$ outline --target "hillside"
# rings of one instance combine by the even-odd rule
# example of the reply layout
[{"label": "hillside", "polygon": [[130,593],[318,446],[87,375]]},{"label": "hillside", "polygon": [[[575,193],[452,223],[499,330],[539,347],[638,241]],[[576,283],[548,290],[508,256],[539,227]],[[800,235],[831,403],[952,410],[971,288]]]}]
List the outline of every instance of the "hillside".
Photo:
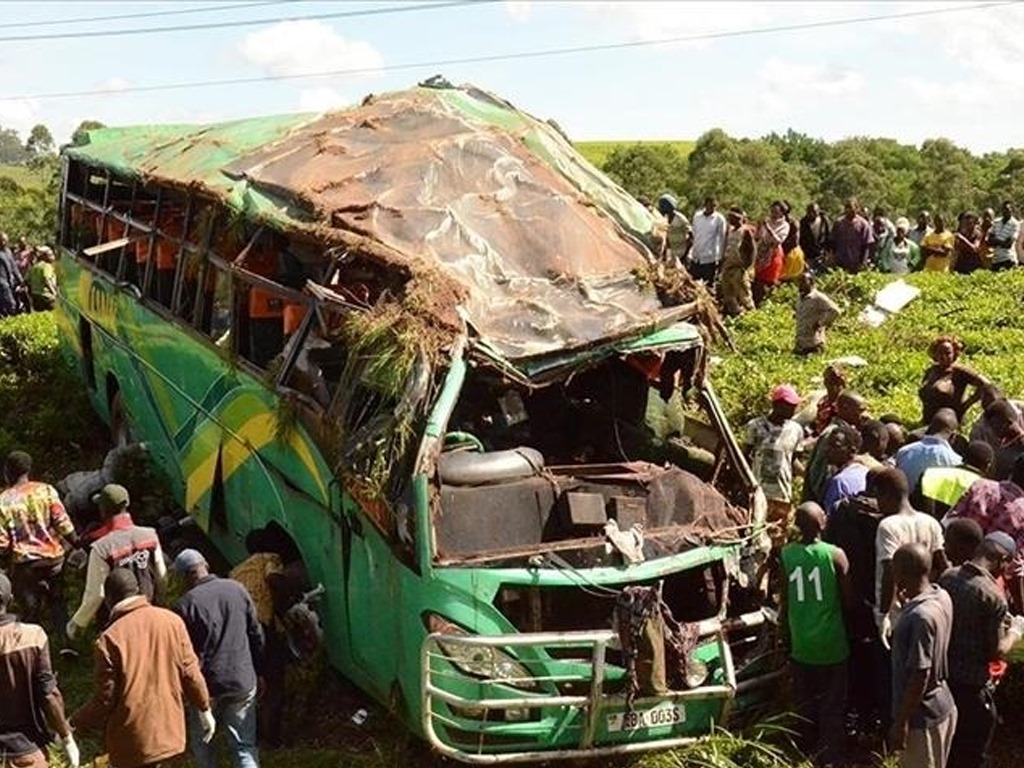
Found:
[{"label": "hillside", "polygon": [[685,157],[690,153],[695,145],[694,141],[582,141],[574,143],[575,148],[590,162],[600,168],[613,150],[620,146],[630,146],[636,144],[652,147],[657,147],[669,145],[673,146]]},{"label": "hillside", "polygon": [[46,182],[45,176],[41,173],[25,166],[6,165],[0,164],[0,178],[9,178],[23,188],[42,188]]}]

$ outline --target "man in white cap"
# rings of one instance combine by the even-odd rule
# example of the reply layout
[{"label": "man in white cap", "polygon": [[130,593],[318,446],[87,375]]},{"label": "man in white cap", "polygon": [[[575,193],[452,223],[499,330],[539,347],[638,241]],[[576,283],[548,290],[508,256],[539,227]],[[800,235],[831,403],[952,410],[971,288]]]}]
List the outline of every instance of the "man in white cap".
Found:
[{"label": "man in white cap", "polygon": [[0,764],[22,768],[43,768],[47,765],[46,750],[50,739],[47,724],[57,735],[71,768],[78,768],[80,761],[79,750],[65,715],[64,704],[51,664],[47,635],[40,625],[21,623],[16,616],[7,612],[12,599],[12,584],[5,574],[0,573]]},{"label": "man in white cap", "polygon": [[988,764],[988,750],[998,718],[990,678],[990,663],[1007,655],[1024,633],[1024,617],[1010,617],[1004,592],[997,580],[1002,576],[1006,566],[1016,553],[1016,543],[1012,537],[1000,530],[986,535],[974,556],[960,566],[949,569],[939,578],[939,584],[949,593],[953,607],[953,626],[948,653],[948,680],[958,714],[947,768],[971,768]]},{"label": "man in white cap", "polygon": [[[256,699],[264,647],[264,636],[252,599],[243,586],[234,580],[221,578],[211,573],[206,560],[198,550],[185,549],[174,560],[174,568],[183,578],[188,590],[176,606],[185,623],[210,693],[214,715],[226,737],[233,762],[239,768],[258,768]],[[188,723],[190,749],[199,768],[217,768],[214,746],[202,738],[202,728],[196,711],[190,710]]]},{"label": "man in white cap", "polygon": [[664,194],[657,199],[657,209],[665,218],[667,227],[665,249],[663,260],[667,263],[681,269],[687,262],[688,255],[693,241],[693,232],[689,220],[678,208],[676,198],[669,194]]}]

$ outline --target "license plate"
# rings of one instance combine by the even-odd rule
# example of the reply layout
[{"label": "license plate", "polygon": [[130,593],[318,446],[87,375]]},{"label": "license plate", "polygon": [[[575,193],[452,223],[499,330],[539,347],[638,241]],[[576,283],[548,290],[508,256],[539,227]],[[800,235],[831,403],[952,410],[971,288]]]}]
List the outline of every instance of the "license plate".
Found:
[{"label": "license plate", "polygon": [[636,709],[632,712],[620,712],[607,715],[607,732],[613,732],[632,731],[651,728],[672,726],[685,721],[685,706],[681,704],[663,703],[644,709]]}]

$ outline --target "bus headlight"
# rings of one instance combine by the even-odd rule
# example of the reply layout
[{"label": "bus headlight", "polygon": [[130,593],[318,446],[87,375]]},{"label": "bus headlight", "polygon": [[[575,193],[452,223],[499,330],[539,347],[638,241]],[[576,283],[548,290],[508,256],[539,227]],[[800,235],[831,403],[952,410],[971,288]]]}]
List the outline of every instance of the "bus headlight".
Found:
[{"label": "bus headlight", "polygon": [[[498,682],[522,689],[532,690],[537,688],[537,684],[526,667],[508,653],[498,648],[482,645],[472,645],[438,640],[438,645],[446,658],[458,669],[468,675]],[[432,632],[454,635],[470,635],[465,630],[439,616],[431,614],[426,621],[428,629]]]}]

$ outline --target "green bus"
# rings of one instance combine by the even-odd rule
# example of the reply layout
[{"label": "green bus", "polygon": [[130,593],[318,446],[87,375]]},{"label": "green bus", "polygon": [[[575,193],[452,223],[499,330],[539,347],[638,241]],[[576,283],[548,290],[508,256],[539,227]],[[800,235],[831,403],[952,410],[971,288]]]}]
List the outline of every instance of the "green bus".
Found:
[{"label": "green bus", "polygon": [[[323,594],[319,607],[329,662],[446,755],[468,762],[492,763],[632,752],[684,744],[759,701],[780,668],[770,615],[761,608],[753,579],[765,556],[764,500],[707,380],[699,295],[667,300],[649,243],[656,222],[649,212],[578,156],[560,131],[487,92],[432,81],[410,90],[367,98],[359,107],[321,115],[288,115],[201,126],[173,125],[98,129],[63,152],[58,319],[62,336],[96,407],[118,440],[143,439],[182,507],[231,563],[246,558],[246,535],[266,528],[290,539]],[[692,405],[666,421],[664,401],[677,403],[682,393]]]}]

